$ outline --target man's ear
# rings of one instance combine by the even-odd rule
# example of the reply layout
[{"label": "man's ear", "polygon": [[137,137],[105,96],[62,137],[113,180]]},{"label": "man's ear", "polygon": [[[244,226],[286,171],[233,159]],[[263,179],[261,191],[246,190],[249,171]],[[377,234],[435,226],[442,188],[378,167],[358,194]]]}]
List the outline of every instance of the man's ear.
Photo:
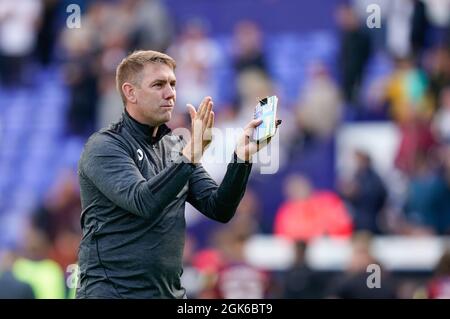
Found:
[{"label": "man's ear", "polygon": [[128,82],[125,82],[122,86],[122,91],[126,99],[133,104],[137,102],[136,91],[134,85]]}]

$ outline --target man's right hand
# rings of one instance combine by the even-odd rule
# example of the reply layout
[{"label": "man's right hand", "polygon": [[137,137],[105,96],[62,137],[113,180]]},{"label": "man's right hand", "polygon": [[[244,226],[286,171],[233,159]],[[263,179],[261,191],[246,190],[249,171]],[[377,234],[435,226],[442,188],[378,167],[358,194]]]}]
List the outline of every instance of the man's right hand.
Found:
[{"label": "man's right hand", "polygon": [[208,96],[203,99],[197,111],[191,104],[187,105],[191,120],[191,140],[185,147],[182,152],[185,157],[189,159],[193,163],[199,163],[204,152],[212,140],[211,129],[214,123],[214,112],[212,111],[213,105],[212,98]]}]

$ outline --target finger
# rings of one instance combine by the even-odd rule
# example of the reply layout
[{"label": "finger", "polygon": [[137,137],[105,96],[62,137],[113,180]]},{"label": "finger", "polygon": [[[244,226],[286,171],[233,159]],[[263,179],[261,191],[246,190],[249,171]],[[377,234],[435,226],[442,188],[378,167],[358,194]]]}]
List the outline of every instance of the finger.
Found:
[{"label": "finger", "polygon": [[188,112],[191,118],[191,120],[194,120],[195,116],[196,116],[197,112],[192,104],[187,104],[187,106]]},{"label": "finger", "polygon": [[206,98],[206,96],[201,102],[197,110],[197,114],[198,118],[201,118],[202,114],[203,111],[204,113],[204,109],[206,106],[206,102],[205,104]]},{"label": "finger", "polygon": [[275,135],[278,131],[278,127],[281,125],[282,121],[282,120],[277,119],[276,122],[275,131]]},{"label": "finger", "polygon": [[205,115],[207,107],[209,103],[210,100],[211,102],[211,97],[208,96],[204,98],[201,103],[198,111],[199,115],[199,118],[203,119]]},{"label": "finger", "polygon": [[211,101],[209,101],[208,105],[207,103],[206,111],[203,117],[203,123],[205,129],[209,120],[209,116],[210,116],[213,105],[213,102]]},{"label": "finger", "polygon": [[212,129],[214,121],[214,112],[211,112],[208,118],[208,120],[207,125],[205,129],[204,136],[205,140],[210,142],[212,139]]},{"label": "finger", "polygon": [[262,122],[262,120],[260,119],[257,119],[250,121],[244,129],[245,130],[251,128],[255,128],[261,124]]},{"label": "finger", "polygon": [[208,121],[206,127],[207,128],[212,128],[214,124],[214,117],[215,115],[213,111],[211,111],[209,117],[208,116]]}]

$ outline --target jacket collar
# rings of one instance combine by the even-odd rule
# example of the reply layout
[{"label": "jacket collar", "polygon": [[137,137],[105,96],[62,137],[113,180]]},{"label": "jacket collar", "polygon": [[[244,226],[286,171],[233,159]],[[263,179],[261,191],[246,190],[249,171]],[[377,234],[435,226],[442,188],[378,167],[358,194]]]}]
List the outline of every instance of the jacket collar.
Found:
[{"label": "jacket collar", "polygon": [[131,116],[125,108],[123,115],[123,121],[125,126],[131,130],[133,136],[140,138],[151,144],[154,144],[158,142],[167,134],[172,131],[167,125],[163,124],[159,126],[157,133],[155,137],[153,137],[153,131],[155,127],[140,123],[133,118]]}]

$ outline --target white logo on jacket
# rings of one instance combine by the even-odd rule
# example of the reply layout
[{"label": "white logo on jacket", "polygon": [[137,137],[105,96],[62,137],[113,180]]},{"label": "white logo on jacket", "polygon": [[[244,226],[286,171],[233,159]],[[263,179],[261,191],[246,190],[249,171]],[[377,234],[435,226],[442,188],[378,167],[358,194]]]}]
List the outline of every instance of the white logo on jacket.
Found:
[{"label": "white logo on jacket", "polygon": [[142,161],[142,160],[144,156],[143,151],[140,149],[138,149],[137,152],[138,156],[138,160],[141,161]]}]

